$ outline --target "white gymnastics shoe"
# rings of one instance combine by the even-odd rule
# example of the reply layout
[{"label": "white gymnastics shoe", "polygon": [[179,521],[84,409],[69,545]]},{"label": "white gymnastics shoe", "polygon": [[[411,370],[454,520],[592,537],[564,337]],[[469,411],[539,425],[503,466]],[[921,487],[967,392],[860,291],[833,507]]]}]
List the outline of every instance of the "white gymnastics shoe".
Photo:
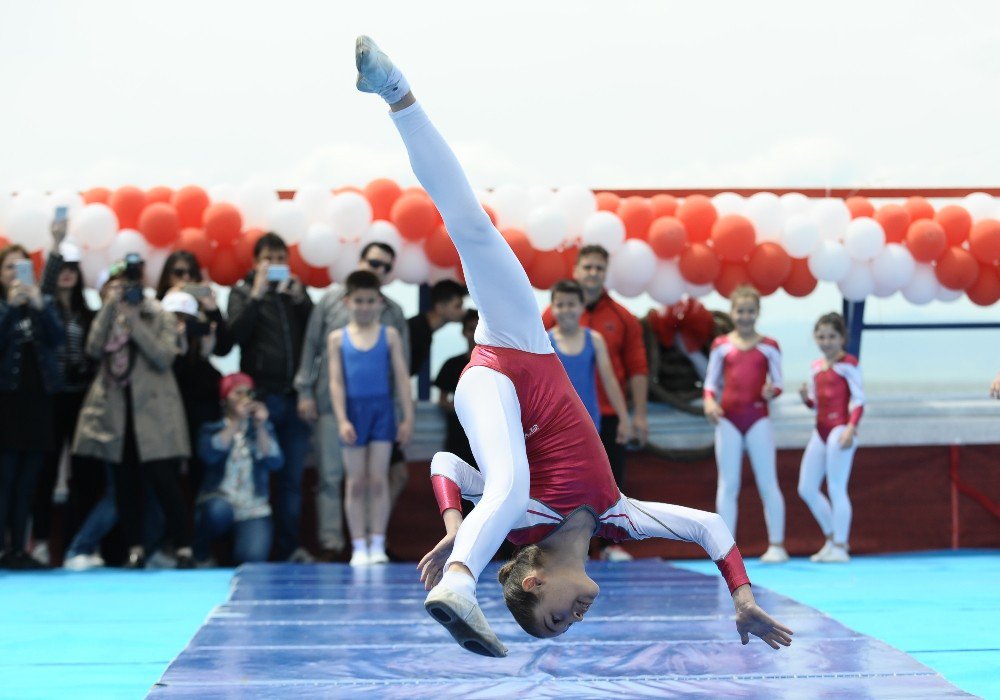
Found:
[{"label": "white gymnastics shoe", "polygon": [[356,85],[358,90],[379,95],[390,105],[399,101],[410,91],[407,81],[391,60],[377,45],[370,37],[362,35],[356,39],[355,57],[358,74]]},{"label": "white gymnastics shoe", "polygon": [[350,560],[349,565],[353,567],[357,567],[368,566],[372,563],[368,551],[365,549],[358,549],[353,552]]},{"label": "white gymnastics shoe", "polygon": [[809,560],[812,562],[818,562],[822,561],[824,557],[833,545],[832,540],[826,540],[822,548],[814,554],[810,556]]},{"label": "white gymnastics shoe", "polygon": [[789,555],[783,546],[771,544],[760,558],[760,563],[783,563],[789,561]]},{"label": "white gymnastics shoe", "polygon": [[449,632],[460,646],[471,652],[485,656],[496,657],[505,657],[508,651],[493,632],[478,603],[470,600],[439,584],[432,589],[425,600],[424,605],[429,614]]},{"label": "white gymnastics shoe", "polygon": [[840,545],[832,545],[824,555],[824,556],[816,560],[817,562],[824,563],[847,563],[850,561],[850,557],[845,547]]}]

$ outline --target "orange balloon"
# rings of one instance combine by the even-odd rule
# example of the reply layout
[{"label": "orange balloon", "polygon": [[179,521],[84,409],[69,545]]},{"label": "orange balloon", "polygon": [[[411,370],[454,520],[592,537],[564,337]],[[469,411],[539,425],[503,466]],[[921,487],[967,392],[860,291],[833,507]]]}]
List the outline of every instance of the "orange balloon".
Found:
[{"label": "orange balloon", "polygon": [[892,204],[888,204],[881,207],[875,214],[875,219],[882,227],[885,232],[887,243],[901,243],[905,239],[907,231],[911,223],[911,218],[909,212],[900,205]]},{"label": "orange balloon", "polygon": [[208,274],[212,281],[221,286],[232,286],[241,280],[249,270],[249,266],[241,263],[233,246],[222,246],[216,249],[213,259],[207,270]]},{"label": "orange balloon", "polygon": [[971,216],[965,208],[955,205],[947,205],[937,212],[934,218],[944,229],[949,246],[959,246],[968,238],[972,223]]},{"label": "orange balloon", "polygon": [[173,191],[172,188],[165,186],[157,186],[146,191],[146,198],[148,203],[159,202],[166,203],[170,203],[173,195]]},{"label": "orange balloon", "polygon": [[199,265],[203,268],[208,268],[214,257],[215,249],[203,229],[195,228],[186,228],[181,230],[173,246],[173,250],[183,250],[191,253],[197,258]]},{"label": "orange balloon", "polygon": [[935,211],[933,206],[926,198],[919,196],[914,196],[907,199],[902,206],[910,215],[913,222],[923,219],[933,219],[935,215]]},{"label": "orange balloon", "polygon": [[713,225],[711,231],[711,237],[713,248],[721,260],[733,262],[742,260],[753,251],[755,242],[755,231],[752,221],[738,214],[729,214],[718,219]]},{"label": "orange balloon", "polygon": [[210,202],[208,194],[200,187],[193,185],[188,185],[174,192],[171,201],[183,227],[199,227],[203,225],[203,215]]},{"label": "orange balloon", "polygon": [[807,258],[801,259],[793,259],[790,273],[783,283],[782,286],[789,295],[796,297],[804,297],[810,294],[817,286],[817,280],[809,271]]},{"label": "orange balloon", "polygon": [[687,233],[681,221],[671,216],[661,216],[653,221],[649,229],[648,236],[649,244],[659,258],[668,259],[676,257],[682,253],[687,242]]},{"label": "orange balloon", "polygon": [[497,225],[497,216],[493,208],[485,204],[481,205],[490,219],[494,227],[498,226]]},{"label": "orange balloon", "polygon": [[506,228],[500,232],[525,270],[529,268],[537,252],[531,245],[526,233],[519,229],[513,228]]},{"label": "orange balloon", "polygon": [[693,284],[707,284],[713,282],[720,273],[721,263],[712,250],[703,243],[692,243],[682,253],[679,260],[679,268],[684,279]]},{"label": "orange balloon", "polygon": [[684,199],[677,210],[676,216],[684,225],[688,233],[689,240],[693,242],[703,242],[708,240],[711,234],[712,227],[718,217],[714,206],[709,198],[702,195],[692,195]]},{"label": "orange balloon", "polygon": [[393,180],[386,178],[381,178],[370,181],[365,187],[363,193],[371,205],[373,212],[373,220],[388,220],[392,206],[402,193],[400,186]]},{"label": "orange balloon", "polygon": [[858,196],[853,196],[845,199],[845,203],[851,214],[851,219],[862,217],[872,217],[875,212],[875,208],[866,197]]},{"label": "orange balloon", "polygon": [[408,195],[413,194],[422,196],[430,200],[430,197],[426,191],[422,187],[416,186],[412,186],[406,188],[402,190],[402,195]]},{"label": "orange balloon", "polygon": [[29,253],[29,258],[32,262],[34,275],[36,280],[40,280],[44,269],[45,258],[45,254],[43,250],[37,250]]},{"label": "orange balloon", "polygon": [[988,264],[997,264],[1000,260],[1000,221],[989,219],[984,219],[975,223],[969,234],[969,247],[971,252],[980,262]]},{"label": "orange balloon", "polygon": [[255,228],[245,230],[242,235],[234,244],[234,252],[240,264],[248,269],[254,265],[254,257],[253,250],[258,240],[265,234],[265,230]]},{"label": "orange balloon", "polygon": [[565,263],[561,252],[557,250],[537,251],[530,265],[526,270],[530,281],[533,287],[540,290],[546,290],[558,281],[565,278]]},{"label": "orange balloon", "polygon": [[935,273],[940,283],[949,289],[956,290],[964,290],[968,288],[975,282],[979,272],[979,265],[975,258],[965,249],[953,246],[948,249],[937,261],[935,267]]},{"label": "orange balloon", "polygon": [[449,268],[459,264],[459,254],[444,225],[442,224],[436,228],[434,232],[423,241],[424,249],[428,260],[435,266]]},{"label": "orange balloon", "polygon": [[205,232],[208,238],[220,245],[231,245],[239,238],[242,228],[242,215],[236,207],[226,202],[218,202],[208,206],[204,211],[203,219]]},{"label": "orange balloon", "polygon": [[429,198],[423,195],[405,193],[396,200],[391,209],[390,219],[399,231],[402,237],[410,241],[421,241],[427,238],[442,222],[436,208]]},{"label": "orange balloon", "polygon": [[0,236],[0,250],[1,250],[11,244],[11,241],[5,237],[1,235]]},{"label": "orange balloon", "polygon": [[646,198],[637,196],[630,196],[621,201],[616,212],[626,228],[626,238],[634,238],[645,239],[654,217],[652,206]]},{"label": "orange balloon", "polygon": [[720,272],[714,282],[716,290],[725,297],[729,298],[733,291],[739,286],[748,284],[750,280],[746,267],[742,263],[736,262],[723,262]]},{"label": "orange balloon", "polygon": [[946,235],[943,228],[933,219],[922,218],[913,222],[908,229],[905,241],[907,247],[916,261],[923,262],[931,262],[942,256],[948,248]]},{"label": "orange balloon", "polygon": [[768,241],[758,245],[750,257],[747,267],[750,281],[758,291],[771,290],[767,293],[773,293],[790,275],[792,267],[792,260],[788,253],[777,243]]},{"label": "orange balloon", "polygon": [[120,228],[137,229],[139,224],[140,216],[147,204],[147,198],[145,192],[135,186],[123,186],[114,191],[108,199],[108,204],[114,211],[117,217]]},{"label": "orange balloon", "polygon": [[990,306],[1000,300],[1000,269],[995,265],[989,265],[980,263],[978,276],[975,282],[966,290],[966,294],[972,302],[980,306]]},{"label": "orange balloon", "polygon": [[164,247],[171,246],[177,239],[180,233],[181,227],[178,215],[172,206],[168,204],[159,202],[148,205],[142,212],[138,222],[138,229],[150,244],[156,247]]},{"label": "orange balloon", "polygon": [[82,198],[85,204],[100,203],[107,204],[111,194],[111,192],[108,188],[102,187],[95,187],[89,189],[82,193]]},{"label": "orange balloon", "polygon": [[621,198],[616,194],[609,192],[599,192],[595,194],[595,198],[598,211],[609,211],[613,213],[616,213],[621,202]]},{"label": "orange balloon", "polygon": [[657,194],[650,198],[650,203],[652,207],[655,218],[666,216],[675,216],[678,205],[677,198],[672,195],[666,194]]}]

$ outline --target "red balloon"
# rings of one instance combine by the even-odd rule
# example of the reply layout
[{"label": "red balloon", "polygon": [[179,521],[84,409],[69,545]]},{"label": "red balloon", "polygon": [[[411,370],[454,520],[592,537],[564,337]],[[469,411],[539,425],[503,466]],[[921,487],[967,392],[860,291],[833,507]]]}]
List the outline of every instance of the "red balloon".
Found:
[{"label": "red balloon", "polygon": [[888,204],[881,207],[875,214],[875,219],[882,227],[885,232],[887,243],[901,243],[905,238],[909,227],[911,223],[911,218],[909,212],[901,206],[893,204]]},{"label": "red balloon", "polygon": [[188,185],[174,192],[171,201],[183,227],[199,227],[203,225],[203,215],[210,202],[208,194],[200,187],[193,185]]},{"label": "red balloon", "polygon": [[965,208],[955,205],[947,205],[937,212],[934,219],[944,229],[949,246],[959,246],[968,238],[972,225],[972,217]]},{"label": "red balloon", "polygon": [[723,262],[720,272],[714,282],[716,290],[725,297],[729,298],[732,293],[737,287],[748,284],[750,280],[746,267],[742,263],[736,262]]},{"label": "red balloon", "polygon": [[181,230],[179,235],[173,246],[173,250],[184,250],[191,253],[197,258],[199,265],[203,268],[208,268],[214,257],[215,249],[203,229],[195,228],[186,228]]},{"label": "red balloon", "polygon": [[920,262],[931,262],[942,256],[947,249],[947,238],[943,228],[935,220],[922,218],[913,222],[908,229],[905,241],[907,247],[915,259]]},{"label": "red balloon", "polygon": [[990,306],[1000,300],[1000,268],[994,265],[980,264],[978,276],[975,282],[966,290],[966,294],[972,302],[980,306]]},{"label": "red balloon", "polygon": [[490,219],[494,227],[498,226],[497,225],[497,216],[493,208],[485,204],[481,205]]},{"label": "red balloon", "polygon": [[595,196],[596,203],[598,211],[609,211],[616,214],[622,198],[615,194],[610,192],[598,192]]},{"label": "red balloon", "polygon": [[649,244],[659,258],[668,259],[676,257],[682,253],[687,242],[687,233],[682,222],[671,216],[663,216],[654,220],[649,229],[648,236]]},{"label": "red balloon", "polygon": [[792,269],[792,260],[788,253],[777,243],[769,241],[759,244],[751,255],[747,267],[749,278],[754,287],[763,293],[769,289],[771,294],[788,278]]},{"label": "red balloon", "polygon": [[231,204],[224,202],[218,202],[208,206],[203,213],[204,229],[208,238],[220,245],[231,245],[239,238],[243,224],[241,214],[237,208]]},{"label": "red balloon", "polygon": [[444,225],[442,224],[436,228],[432,234],[426,238],[423,244],[427,259],[434,265],[439,267],[450,268],[459,264],[459,254]]},{"label": "red balloon", "polygon": [[913,222],[923,219],[933,219],[935,215],[935,211],[933,206],[926,198],[919,196],[914,196],[907,199],[902,206],[910,215]]},{"label": "red balloon", "polygon": [[437,227],[442,223],[440,216],[432,201],[424,195],[404,194],[396,200],[391,209],[390,219],[404,238],[410,241],[422,241],[432,234]]},{"label": "red balloon", "polygon": [[666,194],[657,194],[650,198],[650,203],[652,207],[655,218],[666,216],[675,216],[678,205],[677,198],[672,195]]},{"label": "red balloon", "polygon": [[525,270],[529,268],[537,252],[531,245],[526,233],[519,229],[513,228],[506,228],[501,233]]},{"label": "red balloon", "polygon": [[626,228],[626,238],[634,238],[645,239],[654,217],[653,209],[650,203],[646,198],[637,196],[630,196],[621,201],[616,212]]},{"label": "red balloon", "polygon": [[532,286],[540,290],[546,290],[558,281],[565,278],[564,260],[561,252],[557,250],[537,251],[530,265],[526,270]]},{"label": "red balloon", "polygon": [[29,253],[29,258],[32,262],[34,275],[36,280],[40,280],[44,269],[45,257],[45,252],[42,250],[37,250]]},{"label": "red balloon", "polygon": [[146,191],[146,198],[148,203],[160,202],[165,203],[170,203],[173,195],[173,191],[172,188],[165,186],[157,186]]},{"label": "red balloon", "polygon": [[730,262],[742,260],[753,251],[755,242],[755,232],[753,224],[749,219],[737,214],[729,214],[718,219],[713,225],[711,231],[711,237],[713,248],[721,260]]},{"label": "red balloon", "polygon": [[145,192],[135,186],[123,186],[114,191],[108,199],[108,204],[114,211],[117,217],[120,228],[136,229],[139,225],[140,216],[147,204],[147,198]]},{"label": "red balloon", "polygon": [[691,243],[681,255],[679,261],[679,268],[684,279],[693,284],[707,284],[713,282],[720,273],[721,263],[712,250],[703,243]]},{"label": "red balloon", "polygon": [[240,264],[248,269],[254,265],[254,257],[253,250],[258,240],[265,234],[265,230],[254,228],[246,230],[233,246],[234,252]]},{"label": "red balloon", "polygon": [[692,195],[684,199],[677,210],[676,216],[684,225],[688,233],[689,240],[693,242],[703,242],[708,240],[711,234],[712,227],[718,217],[714,206],[709,198],[702,195]]},{"label": "red balloon", "polygon": [[416,186],[412,186],[406,188],[402,190],[402,195],[418,195],[430,199],[430,197],[426,191],[422,187]]},{"label": "red balloon", "polygon": [[969,249],[979,262],[989,264],[997,264],[1000,260],[1000,221],[989,219],[984,219],[975,223],[969,235]]},{"label": "red balloon", "polygon": [[564,263],[564,278],[569,279],[573,278],[573,272],[579,253],[579,247],[575,246],[570,246],[560,250],[561,251]]},{"label": "red balloon", "polygon": [[332,282],[327,268],[318,267],[309,267],[309,275],[305,282],[309,287],[321,289],[329,286]]},{"label": "red balloon", "polygon": [[400,186],[393,180],[385,178],[379,178],[368,183],[365,187],[363,193],[371,205],[373,212],[373,220],[388,220],[393,205],[403,192]]},{"label": "red balloon", "polygon": [[0,236],[0,249],[1,251],[4,247],[5,248],[11,244],[11,241],[5,237],[1,235]]},{"label": "red balloon", "polygon": [[249,266],[241,263],[233,246],[222,246],[216,249],[213,259],[207,270],[208,274],[212,281],[221,286],[232,286],[242,279],[249,270]]},{"label": "red balloon", "polygon": [[781,286],[780,284],[776,285],[771,285],[767,286],[763,285],[758,285],[754,284],[753,286],[757,291],[760,296],[769,296],[775,293]]},{"label": "red balloon", "polygon": [[808,259],[805,258],[801,259],[793,259],[790,272],[782,286],[789,295],[796,297],[804,297],[811,293],[817,286],[817,281],[808,268]]},{"label": "red balloon", "polygon": [[138,222],[138,229],[150,244],[156,247],[166,247],[172,245],[180,234],[181,226],[178,215],[172,206],[168,204],[158,202],[149,205],[143,210]]},{"label": "red balloon", "polygon": [[940,283],[949,289],[956,290],[964,290],[968,288],[975,282],[979,272],[979,264],[971,253],[962,248],[953,246],[946,251],[937,261],[935,267],[935,273]]},{"label": "red balloon", "polygon": [[876,209],[866,197],[858,196],[853,196],[846,199],[845,203],[851,214],[851,219],[862,217],[873,217]]},{"label": "red balloon", "polygon": [[100,203],[107,204],[110,198],[111,192],[108,188],[102,187],[95,187],[82,192],[82,198],[85,204]]}]

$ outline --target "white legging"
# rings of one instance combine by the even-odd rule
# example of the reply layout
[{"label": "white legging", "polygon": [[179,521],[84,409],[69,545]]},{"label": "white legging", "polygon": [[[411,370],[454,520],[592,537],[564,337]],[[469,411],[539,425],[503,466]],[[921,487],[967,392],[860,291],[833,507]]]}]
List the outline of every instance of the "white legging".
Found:
[{"label": "white legging", "polygon": [[763,502],[769,542],[780,543],[784,542],[785,506],[777,478],[775,444],[772,424],[769,418],[760,418],[744,435],[727,419],[721,417],[715,431],[715,452],[718,471],[718,482],[715,509],[735,536],[738,510],[738,498],[741,486],[743,452],[747,451],[759,493]]},{"label": "white legging", "polygon": [[[405,144],[414,174],[433,200],[460,255],[468,288],[481,317],[474,336],[477,344],[516,349],[545,355],[554,352],[543,326],[529,280],[513,252],[485,213],[455,156],[418,103],[390,114]],[[448,564],[462,562],[477,579],[518,519],[524,514],[529,498],[530,479],[519,402],[511,379],[485,367],[473,367],[464,373],[455,392],[455,408],[484,479],[483,498],[460,526]]]},{"label": "white legging", "polygon": [[[817,432],[813,432],[802,458],[797,492],[807,504],[826,536],[838,544],[847,544],[850,531],[852,508],[847,489],[854,456],[857,446],[857,440],[847,449],[840,448],[839,441],[845,427],[839,426],[832,429],[825,444]],[[819,490],[825,475],[829,499]]]}]

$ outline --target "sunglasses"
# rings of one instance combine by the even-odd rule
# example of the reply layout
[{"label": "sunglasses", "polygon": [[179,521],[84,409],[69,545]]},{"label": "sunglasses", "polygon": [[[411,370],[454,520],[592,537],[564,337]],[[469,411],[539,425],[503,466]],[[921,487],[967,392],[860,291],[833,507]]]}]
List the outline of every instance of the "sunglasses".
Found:
[{"label": "sunglasses", "polygon": [[392,268],[392,263],[384,261],[378,260],[365,260],[365,263],[370,267],[377,270],[380,269],[388,273]]},{"label": "sunglasses", "polygon": [[189,268],[174,268],[170,271],[172,275],[178,277],[191,277],[193,271]]}]

